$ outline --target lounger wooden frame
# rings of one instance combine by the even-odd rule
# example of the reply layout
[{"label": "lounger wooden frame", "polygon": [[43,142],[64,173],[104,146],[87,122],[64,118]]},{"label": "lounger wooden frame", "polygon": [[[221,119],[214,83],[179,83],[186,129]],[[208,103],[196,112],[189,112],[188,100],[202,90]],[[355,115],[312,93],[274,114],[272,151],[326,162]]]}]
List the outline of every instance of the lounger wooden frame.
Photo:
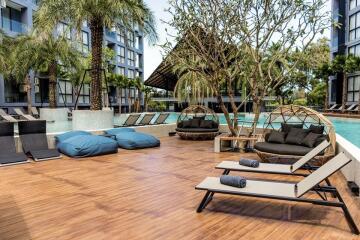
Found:
[{"label": "lounger wooden frame", "polygon": [[[342,209],[348,224],[353,233],[359,235],[359,231],[343,199],[337,189],[332,186],[320,186],[319,184],[352,161],[343,153],[340,153],[321,167],[298,183],[279,182],[271,181],[248,180],[246,185],[267,185],[267,193],[261,193],[261,191],[252,191],[247,189],[254,189],[254,187],[246,188],[239,188],[227,186],[221,184],[219,178],[209,177],[194,188],[197,190],[205,190],[206,192],[197,210],[198,213],[202,212],[205,207],[211,202],[215,193],[252,197],[288,201],[308,203],[325,206],[338,207]],[[326,198],[317,199],[304,197],[304,195],[310,191],[314,191],[318,193],[331,193],[336,197],[337,201],[331,201]]]}]

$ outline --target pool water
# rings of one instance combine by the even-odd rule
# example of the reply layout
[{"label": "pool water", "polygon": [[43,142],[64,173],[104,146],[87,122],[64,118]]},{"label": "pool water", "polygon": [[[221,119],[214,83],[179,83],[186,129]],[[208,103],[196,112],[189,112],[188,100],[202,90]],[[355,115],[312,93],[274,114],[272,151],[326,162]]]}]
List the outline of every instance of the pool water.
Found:
[{"label": "pool water", "polygon": [[[328,117],[333,123],[335,127],[336,133],[342,136],[360,148],[360,119],[341,118],[333,117]],[[47,123],[47,131],[51,133],[58,132],[70,131],[72,128],[72,121],[60,122],[58,121],[54,123]],[[124,115],[120,116],[119,115],[115,116],[114,121],[114,125],[122,125],[125,121],[128,115]],[[241,114],[238,121],[252,121],[254,116],[253,114]],[[166,122],[167,123],[176,123],[177,119],[178,119],[179,113],[171,113]],[[264,123],[268,114],[265,113],[260,116],[258,127],[263,127]],[[226,120],[224,114],[218,114],[220,123],[222,124],[226,124]],[[156,115],[153,121],[158,117]],[[279,123],[277,127],[281,127]],[[243,125],[249,125],[248,123]]]}]

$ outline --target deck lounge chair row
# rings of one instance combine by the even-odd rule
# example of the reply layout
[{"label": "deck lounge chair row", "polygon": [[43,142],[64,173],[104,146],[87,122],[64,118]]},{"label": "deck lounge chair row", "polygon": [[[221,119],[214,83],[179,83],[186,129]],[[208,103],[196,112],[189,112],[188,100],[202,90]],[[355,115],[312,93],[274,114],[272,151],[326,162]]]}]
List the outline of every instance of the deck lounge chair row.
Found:
[{"label": "deck lounge chair row", "polygon": [[2,109],[0,109],[0,117],[4,120],[8,122],[17,122],[25,120],[26,121],[31,121],[36,120],[39,118],[39,114],[37,109],[34,107],[32,107],[31,110],[32,115],[24,113],[20,108],[14,108],[14,111],[18,117],[18,119],[11,115],[10,115],[7,113]]},{"label": "deck lounge chair row", "polygon": [[46,121],[38,120],[34,121],[23,121],[18,123],[19,129],[19,135],[22,146],[23,152],[17,152],[16,147],[14,135],[14,122],[0,122],[0,143],[2,147],[0,149],[0,166],[10,165],[24,163],[28,162],[28,157],[30,157],[37,161],[47,160],[60,158],[60,153],[55,149],[49,149],[46,133]]},{"label": "deck lounge chair row", "polygon": [[[348,113],[354,112],[358,112],[359,110],[359,105],[357,104],[353,104],[351,105],[347,105],[345,108],[345,112],[350,112]],[[334,112],[341,112],[343,110],[343,106],[340,104],[336,104],[332,105],[328,110],[327,108],[327,111]]]},{"label": "deck lounge chair row", "polygon": [[[352,161],[344,153],[340,153],[320,167],[312,167],[309,163],[314,157],[326,149],[330,145],[326,140],[314,149],[292,165],[260,163],[258,168],[253,168],[240,165],[238,162],[224,161],[215,168],[224,170],[223,175],[227,175],[232,171],[256,173],[278,174],[289,175],[303,176],[304,179],[296,183],[283,182],[279,181],[259,180],[247,180],[245,188],[239,188],[221,184],[220,178],[214,177],[208,177],[195,187],[195,189],[207,191],[196,211],[201,213],[205,207],[211,202],[215,193],[260,198],[280,200],[297,202],[310,203],[314,204],[341,208],[343,211],[349,226],[353,233],[359,235],[359,230],[350,213],[338,190],[330,184],[328,178],[343,167]],[[308,192],[315,192],[320,199],[305,197]],[[309,170],[309,174],[297,173],[298,169],[305,169]],[[326,193],[330,193],[335,200],[329,200]],[[321,185],[322,182],[326,182],[326,185]]]},{"label": "deck lounge chair row", "polygon": [[130,114],[126,120],[125,121],[123,125],[117,125],[114,127],[123,127],[136,126],[155,125],[165,124],[166,121],[170,114],[168,113],[160,113],[159,115],[154,122],[155,123],[151,123],[151,122],[154,118],[156,114],[154,113],[146,113],[141,120],[137,123],[141,116],[141,114]]}]

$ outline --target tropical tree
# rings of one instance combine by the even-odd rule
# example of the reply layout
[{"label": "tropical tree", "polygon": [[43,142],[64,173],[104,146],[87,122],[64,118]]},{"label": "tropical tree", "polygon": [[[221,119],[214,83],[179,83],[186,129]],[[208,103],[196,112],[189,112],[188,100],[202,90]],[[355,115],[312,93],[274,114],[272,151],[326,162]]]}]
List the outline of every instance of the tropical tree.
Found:
[{"label": "tropical tree", "polygon": [[119,112],[121,115],[122,109],[122,90],[127,88],[129,80],[128,79],[126,76],[118,74],[110,74],[108,77],[109,82],[110,82],[115,86],[117,87],[117,99],[119,106]]},{"label": "tropical tree", "polygon": [[141,91],[143,93],[144,97],[144,111],[147,112],[148,112],[148,107],[149,103],[151,100],[151,95],[153,92],[153,88],[148,86],[143,85]]},{"label": "tropical tree", "polygon": [[72,46],[63,36],[54,36],[54,34],[43,32],[36,30],[28,37],[23,39],[17,48],[16,55],[21,59],[27,59],[32,62],[32,67],[35,72],[47,72],[49,76],[49,108],[57,108],[57,101],[56,94],[58,74],[61,68],[68,68],[77,64],[81,56],[74,46]]},{"label": "tropical tree", "polygon": [[102,63],[102,56],[104,32],[104,27],[111,28],[117,26],[125,31],[133,29],[134,24],[138,24],[145,35],[148,36],[150,41],[155,41],[157,38],[153,13],[144,2],[143,0],[71,0],[65,1],[53,0],[41,1],[41,2],[34,21],[45,30],[51,32],[58,23],[65,20],[79,32],[84,22],[88,22],[91,33],[91,53],[92,57],[91,66],[91,110],[101,110],[102,106],[102,74],[101,69],[103,68]]},{"label": "tropical tree", "polygon": [[[235,119],[240,107],[234,96],[233,86],[240,81],[245,81],[253,103],[253,110],[255,114],[254,123],[256,124],[259,118],[261,106],[265,97],[269,95],[273,89],[287,81],[287,76],[294,70],[299,60],[295,59],[290,60],[289,55],[297,49],[302,52],[312,43],[317,36],[330,26],[330,13],[324,10],[327,4],[327,0],[286,1],[270,0],[266,1],[260,0],[220,0],[216,1],[198,0],[170,0],[170,6],[169,12],[172,18],[168,22],[171,28],[175,29],[175,40],[178,44],[173,52],[174,46],[170,41],[163,47],[170,57],[168,61],[185,69],[178,74],[181,76],[193,73],[193,77],[184,77],[189,84],[184,88],[193,91],[195,87],[199,90],[209,91],[217,100],[225,116],[230,132],[235,136],[238,132],[237,121],[232,121],[221,94],[221,88],[225,85],[231,108]],[[272,48],[275,43],[278,48]]]},{"label": "tropical tree", "polygon": [[347,95],[348,79],[347,75],[356,71],[360,71],[360,58],[353,55],[337,55],[333,60],[331,64],[331,69],[334,74],[338,74],[341,75],[342,81],[342,106],[341,111],[344,113],[346,109]]},{"label": "tropical tree", "polygon": [[23,59],[18,57],[19,48],[21,48],[23,44],[21,43],[28,41],[29,37],[21,35],[16,38],[12,38],[7,36],[2,32],[0,32],[0,72],[2,73],[5,80],[12,81],[14,80],[25,85],[25,89],[27,94],[27,108],[29,113],[31,113],[32,101],[32,89],[30,75],[30,70],[32,69],[33,65],[32,61],[27,58]]},{"label": "tropical tree", "polygon": [[141,90],[143,86],[143,83],[140,77],[136,77],[134,80],[134,86],[137,92],[135,100],[135,111],[138,112],[140,111],[141,103],[140,101],[141,97]]}]

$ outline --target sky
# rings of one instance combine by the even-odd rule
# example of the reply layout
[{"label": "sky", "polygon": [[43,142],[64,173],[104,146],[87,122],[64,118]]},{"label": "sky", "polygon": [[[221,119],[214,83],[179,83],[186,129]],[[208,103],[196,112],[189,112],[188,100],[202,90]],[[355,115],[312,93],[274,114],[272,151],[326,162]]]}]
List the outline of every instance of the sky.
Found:
[{"label": "sky", "polygon": [[[159,40],[157,44],[158,45],[165,43],[167,38],[167,34],[165,30],[168,26],[160,21],[163,20],[169,20],[170,16],[164,9],[169,8],[168,0],[144,0],[152,10],[155,16],[157,24],[157,31],[159,36]],[[162,61],[163,57],[161,53],[161,47],[157,46],[149,45],[145,39],[144,44],[144,79],[147,80],[147,79]],[[328,0],[328,10],[331,11],[331,2],[332,1]],[[330,31],[324,33],[325,36],[330,37]]]}]

